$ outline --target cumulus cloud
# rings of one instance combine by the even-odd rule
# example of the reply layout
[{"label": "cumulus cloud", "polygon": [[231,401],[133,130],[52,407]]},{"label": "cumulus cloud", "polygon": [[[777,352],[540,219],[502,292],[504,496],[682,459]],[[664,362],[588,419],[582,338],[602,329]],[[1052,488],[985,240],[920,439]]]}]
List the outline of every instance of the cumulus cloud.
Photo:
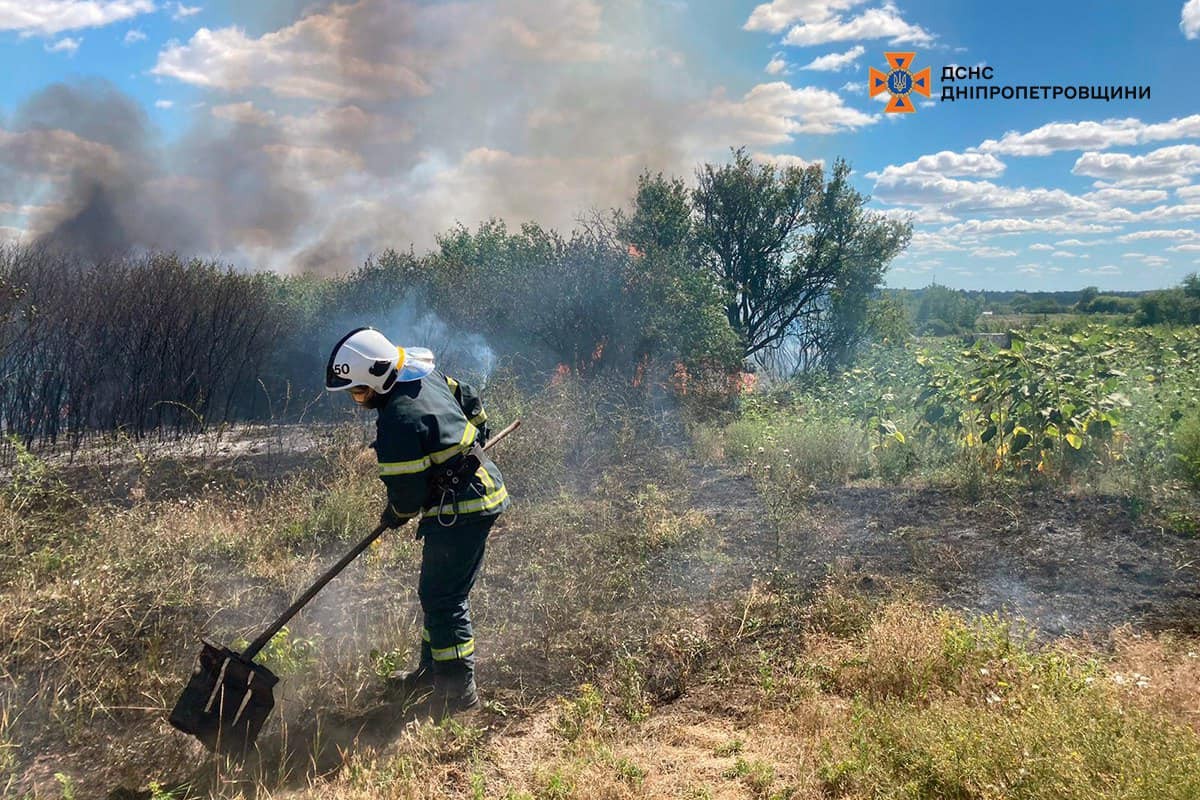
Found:
[{"label": "cumulus cloud", "polygon": [[1105,188],[1083,194],[1082,198],[1110,208],[1128,205],[1134,205],[1161,202],[1167,200],[1169,195],[1166,191],[1159,189]]},{"label": "cumulus cloud", "polygon": [[1028,249],[1032,251],[1052,251],[1056,248],[1050,245],[1042,243],[1036,243],[1030,245]]},{"label": "cumulus cloud", "polygon": [[1193,39],[1200,38],[1200,0],[1187,0],[1182,8],[1181,15],[1180,27],[1185,36],[1189,39]]},{"label": "cumulus cloud", "polygon": [[189,7],[180,2],[174,3],[174,10],[172,14],[172,18],[177,21],[193,16],[199,13],[203,10],[200,6]]},{"label": "cumulus cloud", "polygon": [[878,180],[892,180],[918,175],[997,177],[1005,171],[1005,164],[991,154],[967,153],[957,153],[950,151],[942,151],[935,154],[921,156],[914,161],[900,165],[888,166],[881,172],[867,172],[867,177]]},{"label": "cumulus cloud", "polygon": [[974,150],[1000,155],[1043,156],[1059,151],[1082,150],[1103,150],[1118,146],[1130,146],[1158,141],[1189,138],[1200,138],[1200,113],[1159,123],[1149,124],[1133,118],[1048,124],[1024,133],[1008,132],[998,140],[987,139]]},{"label": "cumulus cloud", "polygon": [[999,235],[1042,232],[1067,233],[1109,233],[1117,230],[1115,226],[1067,220],[1060,218],[1004,218],[984,220],[968,220],[942,229],[937,235],[951,237],[963,235]]},{"label": "cumulus cloud", "polygon": [[783,73],[787,70],[787,63],[781,54],[775,54],[764,69],[769,75],[779,75]]},{"label": "cumulus cloud", "polygon": [[53,35],[64,31],[103,26],[156,10],[152,0],[44,0],[35,3],[24,0],[0,0],[0,30],[13,30],[25,33]]},{"label": "cumulus cloud", "polygon": [[1096,212],[1098,205],[1059,189],[1012,187],[1001,186],[989,181],[975,181],[955,179],[932,173],[909,174],[881,175],[875,186],[874,196],[882,202],[894,204],[928,206],[944,209],[956,213],[995,213],[1039,215]]},{"label": "cumulus cloud", "polygon": [[1158,149],[1143,155],[1132,155],[1124,153],[1104,153],[1088,152],[1079,157],[1072,169],[1073,174],[1093,177],[1128,185],[1151,185],[1163,178],[1183,178],[1200,173],[1200,145],[1176,145]]},{"label": "cumulus cloud", "polygon": [[1009,257],[1017,255],[1017,251],[1004,249],[988,246],[977,248],[971,251],[970,256],[984,258],[992,258]]},{"label": "cumulus cloud", "polygon": [[69,37],[65,37],[51,44],[44,45],[45,52],[56,53],[65,53],[70,56],[74,55],[81,45],[81,39]]},{"label": "cumulus cloud", "polygon": [[1200,239],[1200,233],[1193,229],[1156,229],[1129,233],[1117,237],[1118,241],[1125,242],[1161,239]]},{"label": "cumulus cloud", "polygon": [[171,109],[174,105],[174,101],[166,99],[160,99],[155,101],[154,106],[159,109]]},{"label": "cumulus cloud", "polygon": [[1105,265],[1097,268],[1081,268],[1078,272],[1083,275],[1093,275],[1108,276],[1121,274],[1121,270],[1116,265]]},{"label": "cumulus cloud", "polygon": [[867,0],[775,0],[756,6],[744,26],[744,30],[777,33],[797,21],[810,22],[823,20],[832,16],[834,12],[842,11],[863,3]]},{"label": "cumulus cloud", "polygon": [[1180,204],[1182,205],[1160,206],[1136,214],[1136,220],[1149,222],[1184,219],[1200,219],[1200,204]]},{"label": "cumulus cloud", "polygon": [[1183,186],[1176,189],[1176,194],[1180,199],[1191,200],[1200,200],[1200,185],[1190,185],[1186,186]]},{"label": "cumulus cloud", "polygon": [[730,141],[745,142],[752,145],[769,145],[789,142],[795,134],[829,134],[875,124],[879,118],[847,107],[837,93],[813,87],[794,88],[784,81],[756,85],[739,100],[730,100],[719,94],[711,98],[704,109],[704,116],[713,124],[716,135]]},{"label": "cumulus cloud", "polygon": [[1200,252],[1200,244],[1181,244],[1166,248],[1170,252]]},{"label": "cumulus cloud", "polygon": [[122,41],[124,45],[130,45],[147,39],[146,33],[138,29],[130,29],[125,34]]},{"label": "cumulus cloud", "polygon": [[865,53],[865,48],[860,45],[854,47],[850,50],[842,53],[833,53],[818,57],[800,69],[819,71],[840,71],[854,65],[857,59]]},{"label": "cumulus cloud", "polygon": [[848,19],[835,16],[803,22],[791,28],[783,40],[787,44],[797,46],[814,46],[836,42],[886,38],[893,44],[908,43],[924,46],[933,43],[934,36],[919,26],[907,22],[901,18],[898,9],[889,3],[880,8],[871,9]]}]

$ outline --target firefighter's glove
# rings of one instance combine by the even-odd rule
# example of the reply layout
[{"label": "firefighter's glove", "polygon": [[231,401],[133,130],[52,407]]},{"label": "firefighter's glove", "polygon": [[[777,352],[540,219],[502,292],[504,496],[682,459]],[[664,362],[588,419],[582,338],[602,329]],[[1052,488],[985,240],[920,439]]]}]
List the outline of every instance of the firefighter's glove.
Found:
[{"label": "firefighter's glove", "polygon": [[408,521],[408,517],[402,516],[396,512],[390,502],[382,512],[380,518],[380,524],[389,529],[395,529],[401,527]]}]

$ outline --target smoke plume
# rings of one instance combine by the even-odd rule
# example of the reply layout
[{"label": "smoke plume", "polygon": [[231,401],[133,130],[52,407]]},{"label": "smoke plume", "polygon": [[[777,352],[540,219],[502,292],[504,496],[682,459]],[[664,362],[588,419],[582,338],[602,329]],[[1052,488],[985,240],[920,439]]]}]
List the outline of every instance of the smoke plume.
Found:
[{"label": "smoke plume", "polygon": [[150,72],[167,87],[185,84],[205,94],[206,102],[168,112],[193,115],[182,135],[163,136],[136,101],[102,80],[48,86],[29,98],[6,128],[0,126],[0,176],[19,188],[21,198],[0,198],[40,207],[29,218],[29,234],[96,254],[132,248],[158,248],[226,259],[244,267],[330,272],[350,269],[372,250],[433,246],[435,235],[459,221],[469,225],[494,217],[569,230],[582,212],[627,204],[637,174],[646,169],[688,176],[701,159],[721,156],[729,144],[785,142],[787,111],[778,92],[750,94],[738,102],[691,77],[691,62],[704,57],[674,49],[683,11],[676,4],[636,0],[474,0],[432,4],[394,0],[361,0],[306,8],[285,19],[275,10],[261,20],[269,31],[256,36],[239,27],[197,30],[190,38],[165,44]]}]

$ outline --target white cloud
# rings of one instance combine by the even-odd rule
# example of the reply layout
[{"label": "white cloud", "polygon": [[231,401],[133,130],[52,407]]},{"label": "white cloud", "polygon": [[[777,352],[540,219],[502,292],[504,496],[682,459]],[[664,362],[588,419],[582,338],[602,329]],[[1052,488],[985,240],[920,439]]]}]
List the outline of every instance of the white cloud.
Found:
[{"label": "white cloud", "polygon": [[1105,265],[1097,268],[1083,268],[1079,270],[1079,274],[1088,275],[1114,275],[1121,274],[1121,270],[1116,265]]},{"label": "white cloud", "polygon": [[123,37],[123,44],[130,45],[147,39],[147,35],[139,29],[129,29]]},{"label": "white cloud", "polygon": [[175,9],[172,14],[172,18],[177,21],[200,13],[203,9],[198,6],[193,7],[185,6],[182,2],[177,2],[173,4]]},{"label": "white cloud", "polygon": [[924,231],[913,231],[910,251],[916,250],[925,251],[963,251],[964,247],[960,246],[940,232],[933,233]]},{"label": "white cloud", "polygon": [[0,30],[9,30],[46,35],[51,35],[68,30],[103,26],[156,10],[152,0],[40,0],[34,3],[27,0],[0,0]]},{"label": "white cloud", "polygon": [[990,154],[968,153],[957,153],[950,151],[942,151],[935,154],[922,156],[914,161],[896,166],[888,166],[880,173],[873,172],[867,173],[866,177],[878,180],[891,180],[918,175],[962,176],[981,177],[997,177],[1005,171],[1005,164]]},{"label": "white cloud", "polygon": [[1181,244],[1166,248],[1168,252],[1200,252],[1200,244]]},{"label": "white cloud", "polygon": [[1187,200],[1200,199],[1200,184],[1194,185],[1183,186],[1176,189],[1176,194],[1179,198]]},{"label": "white cloud", "polygon": [[855,94],[865,94],[867,91],[867,86],[865,82],[848,81],[840,87],[840,91]]},{"label": "white cloud", "polygon": [[44,45],[45,52],[56,53],[64,53],[73,56],[82,43],[82,39],[65,37],[51,44]]},{"label": "white cloud", "polygon": [[1200,38],[1200,0],[1187,0],[1182,9],[1181,16],[1180,29],[1188,39],[1193,39]]},{"label": "white cloud", "polygon": [[1130,204],[1144,204],[1168,200],[1168,193],[1160,189],[1143,189],[1105,188],[1083,194],[1082,198],[1110,208]]},{"label": "white cloud", "polygon": [[174,105],[174,101],[165,99],[160,99],[155,101],[154,106],[160,109],[171,109]]},{"label": "white cloud", "polygon": [[909,175],[881,175],[875,186],[874,196],[880,201],[892,204],[930,206],[956,213],[996,213],[1038,215],[1097,212],[1097,205],[1059,189],[1012,187],[1001,186],[988,181],[961,180],[930,173],[916,173]]},{"label": "white cloud", "polygon": [[1108,233],[1116,230],[1115,226],[1066,220],[1061,218],[1006,218],[986,220],[968,220],[941,230],[939,234],[943,236],[953,236],[977,234],[990,234],[999,235],[1038,232],[1073,233]]},{"label": "white cloud", "polygon": [[863,46],[859,45],[844,53],[833,53],[818,57],[800,69],[824,71],[840,71],[854,65],[855,61],[866,52]]},{"label": "white cloud", "polygon": [[1073,174],[1094,177],[1129,185],[1148,184],[1165,177],[1179,178],[1200,173],[1200,145],[1175,145],[1158,149],[1143,155],[1132,155],[1124,153],[1110,153],[1086,152],[1078,158],[1072,170]]},{"label": "white cloud", "polygon": [[1052,251],[1056,248],[1050,245],[1041,243],[1030,244],[1028,249],[1032,251]]},{"label": "white cloud", "polygon": [[731,141],[745,142],[754,145],[772,145],[790,141],[795,134],[829,134],[845,130],[851,130],[876,123],[879,116],[868,115],[846,106],[837,93],[813,87],[794,88],[783,81],[756,85],[741,100],[731,101],[718,92],[706,104],[703,115],[715,126],[712,135]]},{"label": "white cloud", "polygon": [[1172,230],[1164,229],[1157,229],[1124,234],[1118,237],[1118,241],[1127,242],[1134,241],[1160,239],[1191,239],[1200,238],[1200,234],[1196,231],[1191,229],[1176,229]]},{"label": "white cloud", "polygon": [[1162,256],[1142,253],[1125,253],[1122,257],[1128,260],[1134,260],[1139,261],[1149,266],[1154,267],[1162,266],[1168,263],[1168,259]]},{"label": "white cloud", "polygon": [[1200,138],[1200,114],[1173,119],[1163,123],[1147,124],[1135,118],[1048,124],[1025,133],[1009,132],[998,140],[986,140],[974,150],[1002,155],[1041,156],[1064,150],[1103,150],[1116,146],[1127,146],[1175,139]]},{"label": "white cloud", "polygon": [[1200,204],[1184,204],[1171,206],[1159,206],[1137,214],[1136,221],[1151,221],[1185,219],[1195,219],[1200,218]]},{"label": "white cloud", "polygon": [[918,45],[927,45],[933,42],[934,36],[920,27],[904,21],[895,6],[889,3],[880,8],[868,10],[858,15],[845,20],[839,16],[825,18],[799,24],[790,29],[784,40],[786,44],[798,46],[815,46],[834,42],[886,38],[892,43],[910,43]]},{"label": "white cloud", "polygon": [[986,246],[971,251],[970,255],[974,257],[987,258],[995,258],[1015,256],[1017,252],[1013,250],[1006,250],[994,247]]},{"label": "white cloud", "polygon": [[1080,256],[1075,253],[1067,251],[1055,251],[1049,254],[1051,257],[1066,258],[1079,258]]},{"label": "white cloud", "polygon": [[1054,243],[1059,247],[1087,247],[1103,245],[1109,242],[1106,240],[1083,241],[1078,239],[1067,239]]},{"label": "white cloud", "polygon": [[778,75],[785,72],[787,68],[787,63],[781,54],[775,54],[764,70],[771,75]]},{"label": "white cloud", "polygon": [[789,25],[799,21],[817,21],[829,18],[834,12],[841,11],[862,4],[866,0],[774,0],[757,6],[743,27],[748,31],[762,31],[777,33]]}]

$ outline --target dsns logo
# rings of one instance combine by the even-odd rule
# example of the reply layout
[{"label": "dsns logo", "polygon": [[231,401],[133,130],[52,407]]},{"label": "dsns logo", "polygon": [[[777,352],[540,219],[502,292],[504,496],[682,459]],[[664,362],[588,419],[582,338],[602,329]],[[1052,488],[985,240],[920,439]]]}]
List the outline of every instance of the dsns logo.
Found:
[{"label": "dsns logo", "polygon": [[872,67],[869,68],[869,95],[874,97],[886,91],[892,95],[885,110],[889,113],[914,113],[916,108],[909,96],[913,91],[928,98],[931,90],[931,68],[927,67],[914,74],[910,70],[916,52],[886,52],[885,56],[891,68],[891,72],[885,73]]}]

